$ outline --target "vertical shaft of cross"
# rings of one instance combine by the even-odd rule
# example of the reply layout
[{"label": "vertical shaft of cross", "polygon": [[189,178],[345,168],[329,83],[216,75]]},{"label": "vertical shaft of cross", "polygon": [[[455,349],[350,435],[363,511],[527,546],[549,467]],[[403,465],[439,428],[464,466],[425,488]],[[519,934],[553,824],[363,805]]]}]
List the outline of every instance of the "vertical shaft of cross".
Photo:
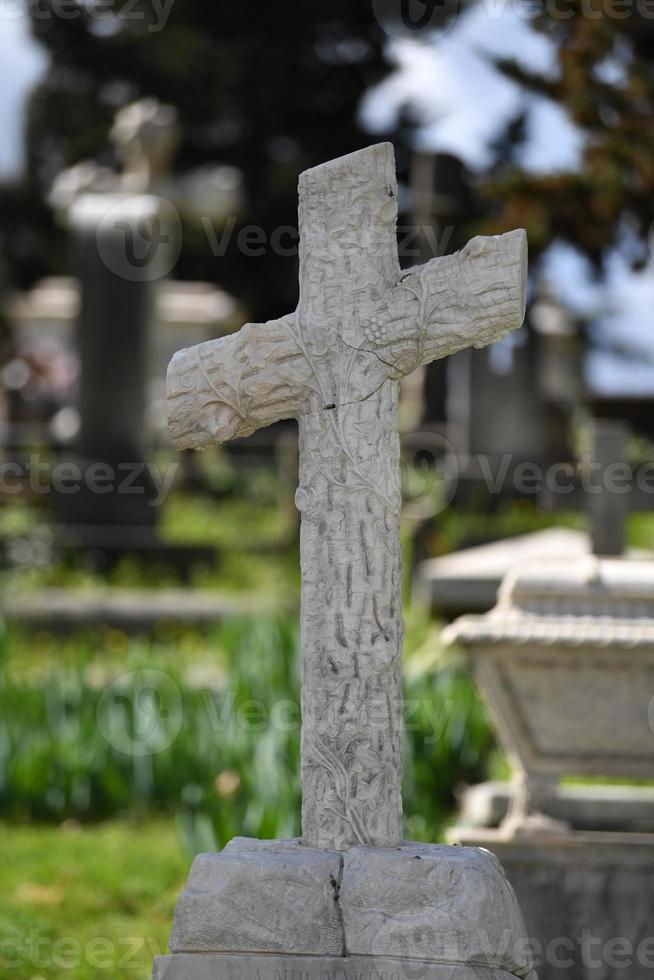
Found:
[{"label": "vertical shaft of cross", "polygon": [[297,312],[297,333],[315,377],[307,407],[299,418],[300,482],[296,500],[301,513],[302,777],[302,825],[304,842],[315,847],[344,848],[356,844],[393,845],[402,840],[402,700],[401,679],[402,619],[400,603],[400,506],[397,383],[379,370],[382,365],[366,340],[366,331],[372,336],[387,313],[389,290],[400,274],[395,237],[397,190],[392,148],[382,145],[321,166],[301,175],[299,193],[300,229],[300,301]]},{"label": "vertical shaft of cross", "polygon": [[[401,657],[403,632],[400,594],[401,558],[399,531],[399,444],[397,426],[398,383],[388,380],[374,396],[359,403],[307,413],[300,418],[300,487],[296,498],[302,513],[301,548],[302,580],[302,720],[303,840],[312,846],[342,848],[355,844],[395,845],[402,840],[402,710]],[[352,459],[345,447],[356,432],[357,457]],[[374,484],[365,477],[372,464],[377,473]]]}]

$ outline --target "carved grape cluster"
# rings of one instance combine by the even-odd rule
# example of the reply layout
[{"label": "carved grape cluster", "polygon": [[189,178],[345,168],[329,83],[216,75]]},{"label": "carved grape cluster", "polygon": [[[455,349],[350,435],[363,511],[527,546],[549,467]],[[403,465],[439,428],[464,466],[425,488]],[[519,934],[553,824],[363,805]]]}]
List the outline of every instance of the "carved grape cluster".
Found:
[{"label": "carved grape cluster", "polygon": [[377,344],[386,340],[387,336],[387,329],[380,317],[373,316],[368,319],[364,320],[362,324],[364,336],[369,343],[373,344]]}]

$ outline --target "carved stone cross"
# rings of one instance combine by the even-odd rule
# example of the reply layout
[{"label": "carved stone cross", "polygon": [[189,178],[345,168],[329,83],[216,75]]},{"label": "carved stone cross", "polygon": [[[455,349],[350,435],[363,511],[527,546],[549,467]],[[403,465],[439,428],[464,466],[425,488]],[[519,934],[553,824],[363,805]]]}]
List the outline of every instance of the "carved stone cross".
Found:
[{"label": "carved stone cross", "polygon": [[402,841],[402,720],[401,659],[402,645],[399,440],[397,418],[398,380],[421,365],[471,345],[484,347],[522,324],[525,304],[526,236],[521,230],[493,238],[474,238],[460,253],[435,260],[408,272],[400,271],[396,244],[397,192],[393,146],[382,143],[314,168],[300,176],[300,301],[295,313],[265,324],[247,324],[237,334],[178,352],[167,374],[171,432],[177,448],[199,448],[245,435],[281,419],[299,420],[300,469],[296,503],[302,515],[301,542],[302,748],[303,842],[314,847],[343,849],[356,844],[391,846]]}]

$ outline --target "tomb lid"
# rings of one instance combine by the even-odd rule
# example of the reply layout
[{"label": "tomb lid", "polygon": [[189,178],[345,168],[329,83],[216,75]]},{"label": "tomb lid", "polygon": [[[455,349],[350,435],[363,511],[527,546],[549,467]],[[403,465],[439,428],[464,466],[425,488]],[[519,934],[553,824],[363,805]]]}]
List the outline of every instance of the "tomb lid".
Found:
[{"label": "tomb lid", "polygon": [[443,640],[448,644],[456,643],[467,646],[503,644],[576,647],[580,646],[633,648],[643,646],[654,647],[654,562],[623,559],[602,559],[592,555],[573,560],[539,560],[516,566],[506,575],[499,590],[497,605],[485,616],[464,616],[443,631]]},{"label": "tomb lid", "polygon": [[534,599],[576,598],[595,601],[600,607],[606,600],[629,599],[648,602],[654,605],[654,562],[647,560],[623,559],[603,559],[593,555],[587,555],[573,561],[557,559],[535,560],[514,567],[506,576],[499,591],[498,598],[499,605],[519,606]]}]

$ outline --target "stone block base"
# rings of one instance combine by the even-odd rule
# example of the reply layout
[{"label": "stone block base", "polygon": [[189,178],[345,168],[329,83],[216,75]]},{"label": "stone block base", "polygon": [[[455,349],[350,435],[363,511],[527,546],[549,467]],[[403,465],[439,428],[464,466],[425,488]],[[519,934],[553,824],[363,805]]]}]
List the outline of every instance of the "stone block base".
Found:
[{"label": "stone block base", "polygon": [[357,846],[343,852],[307,847],[297,840],[265,841],[237,838],[220,853],[197,856],[187,885],[178,902],[170,945],[172,957],[160,960],[155,977],[239,980],[336,980],[393,980],[497,979],[531,976],[532,966],[521,916],[512,890],[495,856],[482,849],[411,843],[386,848]]},{"label": "stone block base", "polygon": [[514,889],[523,914],[539,978],[544,980],[650,980],[654,973],[654,834],[576,832],[560,835],[535,834],[509,838],[500,830],[473,828],[454,828],[450,838],[462,844],[488,848],[499,858]]},{"label": "stone block base", "polygon": [[500,969],[483,965],[454,963],[426,963],[421,961],[359,956],[339,957],[217,953],[213,954],[179,954],[155,959],[153,980],[515,980],[515,975]]}]

